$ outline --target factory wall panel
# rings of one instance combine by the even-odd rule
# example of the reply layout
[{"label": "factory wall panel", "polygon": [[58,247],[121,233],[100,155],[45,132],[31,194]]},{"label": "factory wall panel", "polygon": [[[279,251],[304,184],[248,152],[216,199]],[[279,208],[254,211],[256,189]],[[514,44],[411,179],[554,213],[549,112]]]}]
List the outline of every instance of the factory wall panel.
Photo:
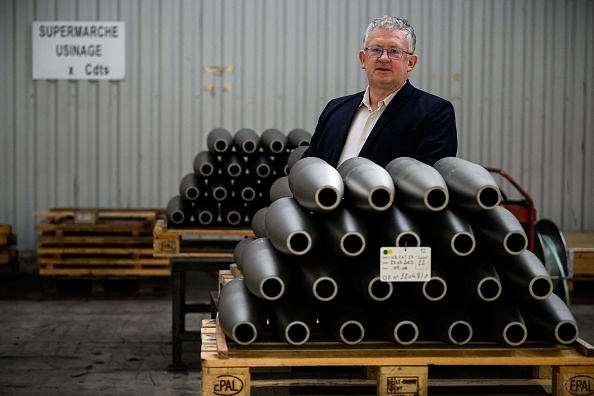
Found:
[{"label": "factory wall panel", "polygon": [[[109,0],[8,0],[0,2],[0,38],[3,50],[0,66],[0,223],[12,224],[19,238],[19,249],[35,250],[35,223],[41,220],[30,213],[60,206],[109,207],[163,207],[177,191],[180,178],[192,170],[193,155],[206,148],[206,134],[218,126],[233,132],[245,126],[260,132],[271,127],[287,132],[298,127],[313,132],[319,114],[329,99],[365,89],[366,82],[357,57],[366,25],[376,16],[390,14],[408,18],[416,28],[419,62],[410,79],[414,86],[451,100],[455,107],[460,144],[459,156],[481,164],[503,169],[519,182],[535,201],[538,218],[550,218],[564,230],[594,230],[594,67],[594,13],[594,2],[587,0],[404,0],[400,1],[318,0]],[[46,20],[85,21],[123,21],[126,25],[126,78],[120,81],[66,80],[32,80],[32,22]],[[502,186],[512,197],[518,194],[501,179]]]}]

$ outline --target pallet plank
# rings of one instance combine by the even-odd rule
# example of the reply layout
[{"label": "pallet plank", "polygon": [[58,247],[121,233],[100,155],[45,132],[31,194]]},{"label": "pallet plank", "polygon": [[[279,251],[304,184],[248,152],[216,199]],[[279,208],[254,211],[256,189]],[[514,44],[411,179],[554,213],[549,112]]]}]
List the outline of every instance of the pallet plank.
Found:
[{"label": "pallet plank", "polygon": [[255,237],[252,230],[248,228],[235,228],[231,227],[219,228],[168,228],[165,219],[160,219],[156,221],[153,231],[153,255],[156,257],[202,257],[225,258],[232,258],[234,249],[238,242],[244,238],[251,238]]},{"label": "pallet plank", "polygon": [[153,221],[143,219],[139,220],[122,220],[102,221],[92,224],[87,224],[75,223],[70,219],[65,220],[60,222],[56,222],[51,219],[46,219],[34,227],[38,231],[42,231],[44,235],[50,235],[54,232],[59,232],[60,234],[69,233],[73,234],[80,233],[89,233],[93,234],[100,233],[142,233],[146,235],[150,235],[152,231]]},{"label": "pallet plank", "polygon": [[40,256],[50,255],[51,256],[61,256],[84,255],[112,255],[135,256],[143,256],[152,257],[152,249],[140,247],[115,247],[105,246],[107,247],[94,246],[84,247],[77,246],[75,247],[38,247],[37,251]]},{"label": "pallet plank", "polygon": [[141,245],[151,245],[153,240],[152,236],[92,236],[84,235],[62,236],[41,235],[37,237],[37,243],[42,246],[59,245]]},{"label": "pallet plank", "polygon": [[228,359],[228,349],[225,336],[220,326],[218,314],[217,313],[216,320],[216,334],[215,332],[218,357],[221,359]]},{"label": "pallet plank", "polygon": [[132,218],[136,217],[141,218],[156,218],[164,215],[165,210],[161,208],[150,208],[146,209],[142,208],[125,209],[109,208],[97,208],[91,207],[87,208],[83,207],[73,207],[69,208],[52,208],[48,211],[34,211],[30,214],[33,216],[60,217],[74,217],[77,212],[92,211],[96,211],[99,218]]},{"label": "pallet plank", "polygon": [[92,268],[74,268],[64,269],[56,268],[58,269],[39,268],[39,274],[45,276],[92,276],[103,277],[110,276],[108,277],[125,276],[169,276],[170,272],[169,269],[160,269],[142,268],[136,269],[118,268],[114,269]]},{"label": "pallet plank", "polygon": [[84,266],[92,267],[93,266],[102,266],[107,267],[116,266],[160,266],[165,268],[169,268],[169,263],[158,259],[150,258],[128,259],[119,259],[96,257],[61,258],[52,258],[40,257],[38,260],[41,268],[50,266],[57,267]]}]

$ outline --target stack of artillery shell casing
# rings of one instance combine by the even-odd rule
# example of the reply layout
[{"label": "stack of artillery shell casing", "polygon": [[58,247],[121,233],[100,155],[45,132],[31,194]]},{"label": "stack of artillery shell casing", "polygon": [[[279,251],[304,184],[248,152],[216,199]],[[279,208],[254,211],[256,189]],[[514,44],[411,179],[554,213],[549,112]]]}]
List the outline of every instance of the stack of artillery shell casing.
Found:
[{"label": "stack of artillery shell casing", "polygon": [[260,137],[253,129],[243,128],[232,135],[227,129],[215,128],[207,136],[207,149],[197,153],[193,162],[193,171],[183,176],[179,185],[179,194],[172,197],[167,204],[165,213],[168,227],[209,226],[249,226],[251,218],[256,211],[270,204],[269,191],[271,184],[278,178],[288,174],[288,159],[291,152],[297,148],[308,146],[312,134],[302,129],[294,129],[287,134],[273,128],[263,131]]},{"label": "stack of artillery shell casing", "polygon": [[[243,276],[227,283],[219,293],[219,317],[221,326],[226,335],[239,344],[248,344],[257,340],[263,332],[270,331],[289,344],[305,344],[313,333],[323,333],[345,344],[355,344],[365,339],[384,339],[400,345],[409,345],[421,340],[463,345],[471,341],[492,342],[516,347],[528,341],[570,344],[578,338],[578,327],[568,307],[553,291],[553,284],[542,261],[529,250],[526,232],[513,214],[502,205],[502,194],[491,174],[482,166],[460,158],[447,157],[430,166],[412,158],[397,158],[383,168],[364,157],[351,158],[335,168],[319,158],[301,158],[300,150],[294,150],[288,161],[289,172],[275,181],[269,191],[271,203],[255,212],[251,222],[255,237],[242,240],[235,248],[235,261]],[[431,247],[431,276],[426,280],[411,282],[385,282],[380,279],[380,249],[386,247]]]}]

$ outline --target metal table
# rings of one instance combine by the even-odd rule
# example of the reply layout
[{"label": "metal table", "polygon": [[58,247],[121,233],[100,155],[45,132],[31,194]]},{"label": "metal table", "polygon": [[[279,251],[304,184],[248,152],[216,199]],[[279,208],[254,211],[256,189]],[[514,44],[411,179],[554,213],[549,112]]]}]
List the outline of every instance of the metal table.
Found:
[{"label": "metal table", "polygon": [[230,264],[234,262],[233,258],[211,258],[182,257],[178,258],[171,258],[170,262],[172,282],[172,362],[169,367],[169,371],[184,371],[187,369],[182,360],[182,343],[185,341],[201,341],[201,331],[190,331],[186,330],[186,314],[191,313],[206,313],[211,312],[211,306],[210,302],[191,303],[186,303],[186,276],[187,272],[210,272],[228,269]]}]

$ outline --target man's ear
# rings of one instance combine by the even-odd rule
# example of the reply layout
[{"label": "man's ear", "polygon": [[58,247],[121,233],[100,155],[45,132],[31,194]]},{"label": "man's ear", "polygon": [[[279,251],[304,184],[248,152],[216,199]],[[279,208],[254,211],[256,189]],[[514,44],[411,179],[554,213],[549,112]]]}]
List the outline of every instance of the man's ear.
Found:
[{"label": "man's ear", "polygon": [[418,61],[418,56],[415,54],[411,55],[410,54],[408,61],[407,70],[409,73],[413,70],[416,65]]},{"label": "man's ear", "polygon": [[363,50],[362,49],[359,53],[359,59],[361,63],[361,68],[364,69],[365,69],[365,55]]}]

